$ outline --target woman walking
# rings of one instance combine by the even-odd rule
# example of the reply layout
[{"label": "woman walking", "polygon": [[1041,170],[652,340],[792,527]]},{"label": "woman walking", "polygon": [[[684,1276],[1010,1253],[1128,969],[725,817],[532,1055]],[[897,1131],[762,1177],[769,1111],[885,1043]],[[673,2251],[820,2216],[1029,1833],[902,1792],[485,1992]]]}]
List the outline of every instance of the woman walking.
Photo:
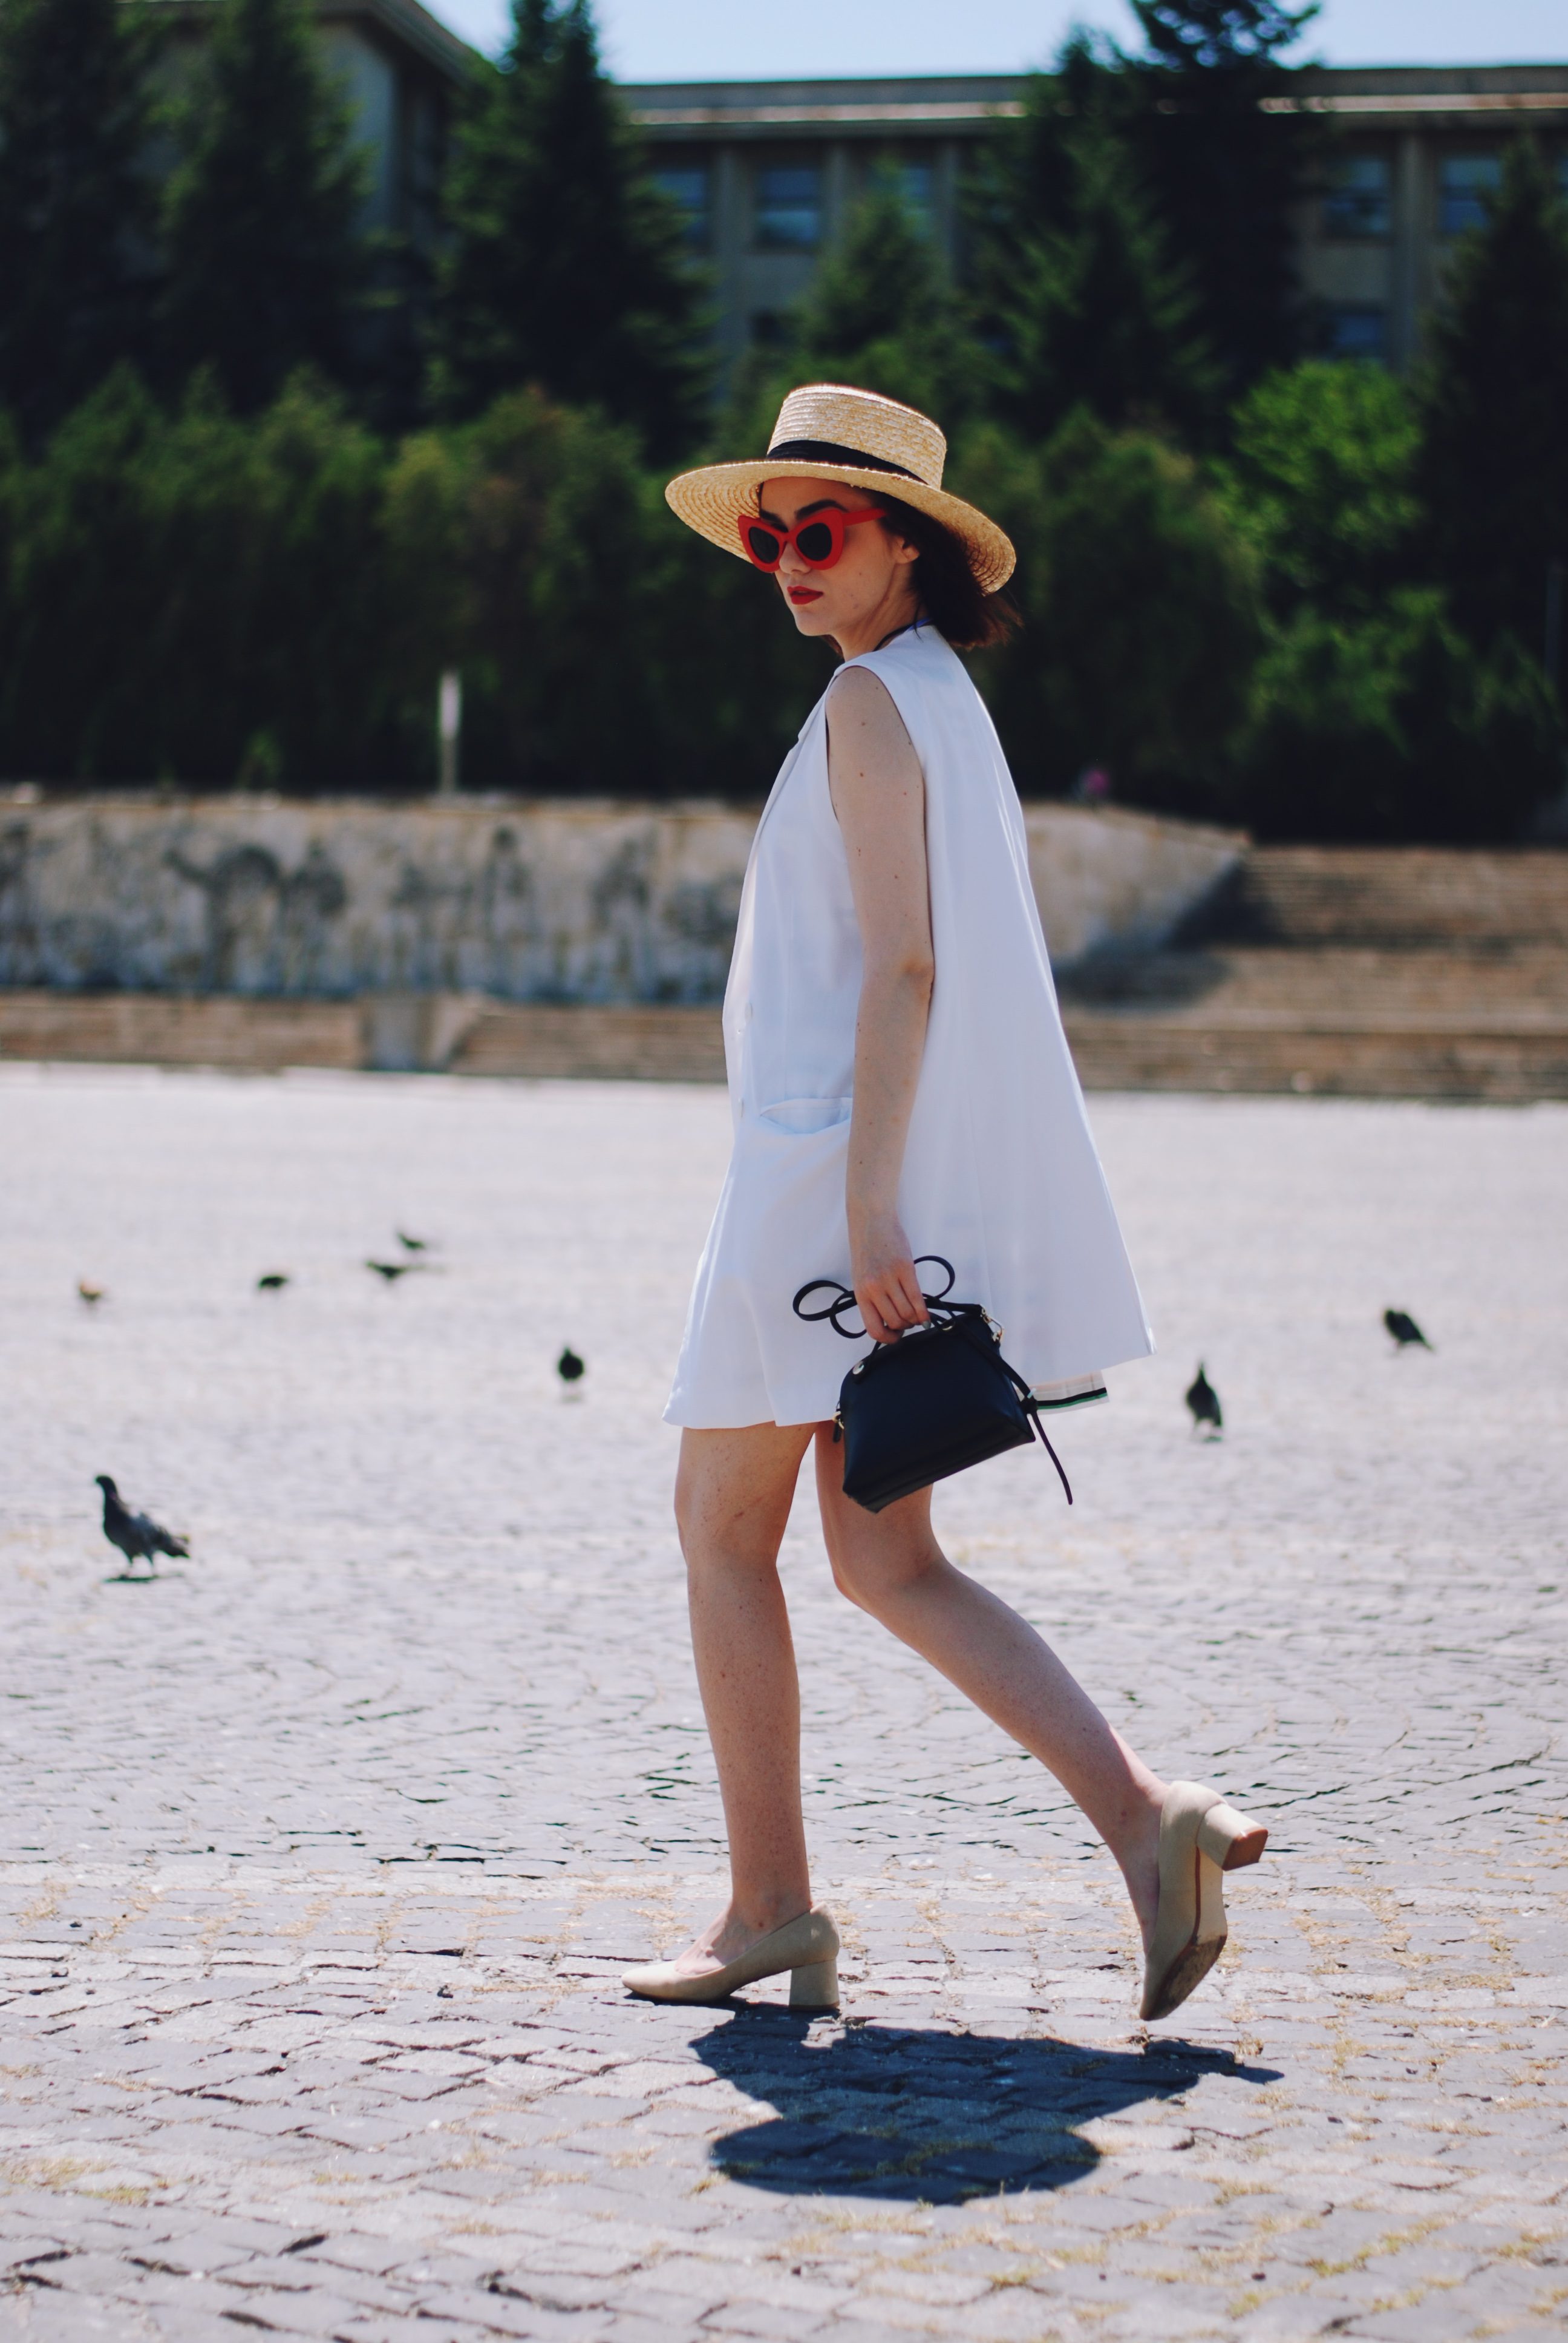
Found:
[{"label": "woman walking", "polygon": [[1006,1325],[1008,1353],[1040,1400],[1059,1404],[1100,1393],[1103,1370],[1153,1348],[1061,1031],[1014,788],[985,709],[954,651],[1000,639],[1013,548],[987,517],[940,489],[946,440],[924,416],[861,390],[811,385],[785,400],[767,458],[684,474],[666,491],[676,514],[715,544],[773,574],[800,632],[830,639],[844,659],[784,765],[759,825],[745,884],[723,1021],[735,1137],[731,1162],[700,1264],[667,1419],[683,1427],[675,1506],[688,1569],[694,1654],[720,1781],[732,1868],[729,1906],[679,1958],[627,1972],[630,1990],[659,2000],[712,2002],[762,1976],[789,1972],[794,2006],[836,2004],[838,1932],[811,1899],[799,1787],[799,1702],[789,1624],[776,1563],[801,1462],[812,1445],[825,1541],[838,1589],[921,1655],[1052,1772],[1120,1863],[1145,1946],[1144,2018],[1173,2011],[1207,1973],[1225,1942],[1221,1870],[1257,1861],[1268,1834],[1201,1784],[1163,1782],[1111,1727],[1032,1627],[945,1558],[932,1535],[929,1488],[872,1513],[846,1497],[833,1423],[844,1357],[790,1302],[807,1282],[832,1274],[851,1288],[871,1341],[889,1344],[927,1320],[915,1248],[955,1265],[954,1292]]}]

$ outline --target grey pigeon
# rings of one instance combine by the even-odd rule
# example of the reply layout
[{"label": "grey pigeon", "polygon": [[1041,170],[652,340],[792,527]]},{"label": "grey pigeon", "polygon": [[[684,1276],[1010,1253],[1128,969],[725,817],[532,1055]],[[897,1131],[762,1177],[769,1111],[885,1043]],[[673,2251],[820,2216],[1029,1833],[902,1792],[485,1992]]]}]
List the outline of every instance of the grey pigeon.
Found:
[{"label": "grey pigeon", "polygon": [[387,1262],[375,1260],[367,1260],[365,1265],[389,1284],[422,1265],[415,1262]]},{"label": "grey pigeon", "polygon": [[1412,1317],[1404,1312],[1388,1308],[1383,1314],[1383,1325],[1395,1342],[1397,1352],[1418,1344],[1430,1350],[1433,1348]]},{"label": "grey pigeon", "polygon": [[1218,1395],[1207,1379],[1203,1363],[1200,1362],[1195,1380],[1185,1393],[1185,1403],[1192,1415],[1194,1431],[1205,1425],[1211,1427],[1206,1435],[1210,1439],[1220,1437],[1222,1427],[1222,1412]]},{"label": "grey pigeon", "polygon": [[146,1514],[131,1513],[120,1497],[115,1480],[105,1473],[95,1477],[104,1497],[103,1530],[106,1539],[122,1552],[126,1564],[126,1575],[130,1575],[130,1566],[137,1558],[147,1561],[151,1574],[156,1575],[156,1554],[179,1558],[188,1558],[188,1541],[168,1532]]},{"label": "grey pigeon", "polygon": [[408,1252],[417,1254],[431,1249],[431,1241],[416,1237],[398,1228],[395,1232],[398,1242]]}]

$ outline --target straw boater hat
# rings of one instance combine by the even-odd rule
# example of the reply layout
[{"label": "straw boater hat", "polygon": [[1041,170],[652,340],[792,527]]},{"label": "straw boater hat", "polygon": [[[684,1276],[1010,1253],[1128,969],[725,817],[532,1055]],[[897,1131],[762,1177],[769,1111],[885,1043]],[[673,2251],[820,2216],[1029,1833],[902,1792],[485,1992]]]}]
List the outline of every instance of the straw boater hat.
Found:
[{"label": "straw boater hat", "polygon": [[739,528],[741,514],[755,515],[759,485],[770,478],[792,476],[839,478],[873,493],[880,490],[937,518],[961,542],[982,592],[995,593],[1015,568],[1015,550],[1003,531],[977,509],[941,489],[947,443],[939,427],[917,411],[866,390],[819,383],[794,389],[783,402],[766,458],[704,467],[674,478],[666,488],[667,501],[680,518],[714,544],[745,560]]}]

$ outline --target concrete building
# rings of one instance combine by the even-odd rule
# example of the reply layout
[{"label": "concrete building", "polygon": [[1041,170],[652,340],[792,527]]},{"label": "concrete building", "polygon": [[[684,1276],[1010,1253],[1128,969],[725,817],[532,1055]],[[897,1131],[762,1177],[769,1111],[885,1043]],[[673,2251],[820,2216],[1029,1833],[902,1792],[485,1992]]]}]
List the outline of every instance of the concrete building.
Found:
[{"label": "concrete building", "polygon": [[[782,316],[809,288],[819,258],[875,168],[896,172],[950,267],[962,266],[961,183],[982,142],[1020,112],[1025,83],[1020,76],[959,77],[755,84],[625,85],[623,95],[655,146],[659,176],[688,211],[692,246],[715,272],[721,341],[728,356],[777,335]],[[1303,208],[1299,224],[1301,277],[1331,348],[1404,368],[1412,360],[1452,239],[1478,220],[1509,136],[1527,126],[1547,139],[1568,193],[1568,64],[1470,68],[1316,69],[1302,78],[1302,101],[1330,116],[1342,137],[1326,186]]]}]

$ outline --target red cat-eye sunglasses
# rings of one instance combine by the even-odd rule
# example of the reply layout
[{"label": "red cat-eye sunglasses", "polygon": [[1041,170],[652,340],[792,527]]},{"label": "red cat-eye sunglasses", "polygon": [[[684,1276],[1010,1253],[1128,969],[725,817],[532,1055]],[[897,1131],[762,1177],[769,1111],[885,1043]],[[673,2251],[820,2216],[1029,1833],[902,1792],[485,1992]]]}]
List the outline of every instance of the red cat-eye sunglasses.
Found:
[{"label": "red cat-eye sunglasses", "polygon": [[779,570],[785,548],[792,543],[800,558],[812,569],[826,569],[837,564],[843,552],[848,527],[881,515],[882,508],[873,507],[847,511],[836,506],[829,506],[785,528],[751,515],[741,515],[738,522],[742,544],[749,559],[760,569],[771,573]]}]

